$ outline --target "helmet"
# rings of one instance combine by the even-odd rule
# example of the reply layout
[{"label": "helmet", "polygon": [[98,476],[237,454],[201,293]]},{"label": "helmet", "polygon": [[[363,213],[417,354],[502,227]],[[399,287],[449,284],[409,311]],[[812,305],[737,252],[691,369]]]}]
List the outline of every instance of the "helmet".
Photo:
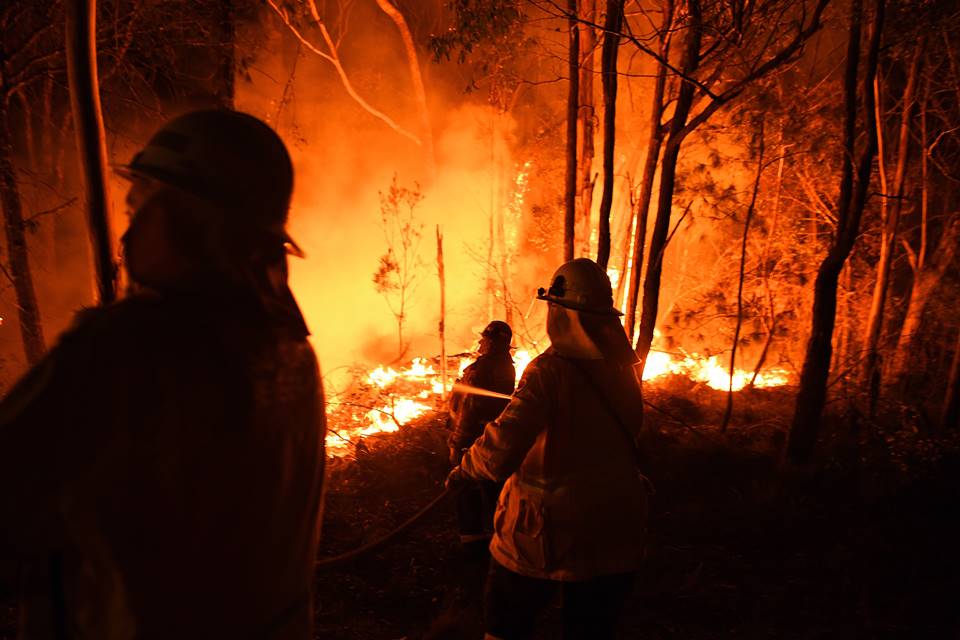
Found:
[{"label": "helmet", "polygon": [[481,333],[481,336],[509,343],[512,339],[512,329],[506,322],[498,320],[494,320],[487,325]]},{"label": "helmet", "polygon": [[176,187],[225,208],[237,217],[238,221],[254,230],[271,234],[287,244],[293,254],[303,255],[299,248],[284,231],[293,185],[293,170],[291,160],[283,141],[268,125],[252,115],[229,110],[200,110],[181,115],[165,124],[133,158],[129,164],[117,167],[118,173],[128,178],[145,177]]},{"label": "helmet", "polygon": [[606,315],[623,315],[614,307],[611,283],[608,276],[598,264],[587,258],[578,258],[561,265],[555,272],[549,289],[539,288],[537,298],[558,304],[569,309]]}]

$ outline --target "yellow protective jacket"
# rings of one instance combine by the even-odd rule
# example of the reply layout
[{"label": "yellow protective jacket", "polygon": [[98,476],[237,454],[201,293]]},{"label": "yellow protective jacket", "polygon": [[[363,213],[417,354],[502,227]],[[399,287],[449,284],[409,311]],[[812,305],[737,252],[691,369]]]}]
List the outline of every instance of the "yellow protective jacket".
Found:
[{"label": "yellow protective jacket", "polygon": [[[507,405],[507,400],[454,391],[450,404],[450,417],[453,424],[453,430],[448,441],[449,446],[458,452],[471,445],[482,433],[486,423],[496,419]],[[516,379],[515,366],[508,351],[480,355],[476,361],[466,368],[460,381],[465,384],[509,395],[513,393]]]},{"label": "yellow protective jacket", "polygon": [[128,300],[89,312],[1,402],[0,415],[0,587],[17,589],[23,606],[19,633],[25,638],[97,638],[103,640],[187,638],[260,638],[302,640],[312,638],[312,587],[321,511],[325,420],[317,361],[302,329],[273,321],[251,299],[225,292]]},{"label": "yellow protective jacket", "polygon": [[[622,370],[607,361],[565,358],[552,348],[529,363],[511,402],[497,420],[489,423],[480,439],[467,451],[460,466],[467,476],[506,482],[496,510],[491,553],[495,560],[512,571],[531,577],[569,581],[637,570],[642,558],[647,509],[646,481],[639,473],[635,448],[624,429],[636,440],[642,426],[642,404],[639,385],[631,370]],[[624,426],[619,426],[613,412],[617,413]]]}]

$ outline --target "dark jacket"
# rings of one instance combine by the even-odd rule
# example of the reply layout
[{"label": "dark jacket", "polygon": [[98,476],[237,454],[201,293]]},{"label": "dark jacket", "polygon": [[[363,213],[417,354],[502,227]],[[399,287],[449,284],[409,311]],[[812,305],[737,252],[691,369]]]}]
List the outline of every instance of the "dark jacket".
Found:
[{"label": "dark jacket", "polygon": [[303,332],[269,319],[260,304],[239,294],[133,297],[106,308],[90,311],[6,397],[0,407],[0,568],[20,565],[19,586],[26,613],[21,632],[28,637],[83,637],[107,639],[249,637],[304,639],[311,637],[311,589],[321,513],[325,420],[317,361]]},{"label": "dark jacket", "polygon": [[[486,424],[496,419],[508,404],[507,400],[459,392],[455,392],[451,398],[450,413],[453,430],[449,440],[450,447],[458,451],[468,447],[481,435]],[[480,355],[477,360],[465,369],[460,381],[464,384],[509,395],[515,390],[516,371],[509,352],[504,350]]]},{"label": "dark jacket", "polygon": [[[634,445],[642,426],[642,402],[639,385],[631,370],[622,370],[605,360],[579,360],[563,357],[553,347],[529,363],[512,400],[500,416],[487,426],[482,436],[465,454],[460,465],[467,476],[506,482],[497,506],[490,552],[499,564],[525,576],[558,580],[580,580],[637,570],[642,559],[647,507],[646,481],[639,473]],[[617,424],[611,409],[618,415],[623,427]]]}]

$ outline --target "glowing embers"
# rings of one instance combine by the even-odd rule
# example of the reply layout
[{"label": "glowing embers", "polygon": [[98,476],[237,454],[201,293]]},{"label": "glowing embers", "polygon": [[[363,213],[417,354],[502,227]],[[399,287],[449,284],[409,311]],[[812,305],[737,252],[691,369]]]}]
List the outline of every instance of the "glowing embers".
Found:
[{"label": "glowing embers", "polygon": [[[731,378],[729,368],[720,364],[716,355],[704,358],[695,354],[685,354],[679,358],[665,352],[652,350],[648,356],[643,375],[644,382],[669,374],[686,376],[693,380],[704,384],[714,389],[724,391],[731,387]],[[768,369],[758,373],[753,383],[753,387],[774,387],[788,384],[791,378],[790,373],[783,369]],[[732,389],[737,392],[748,386],[753,378],[755,373],[735,368],[732,380]]]}]

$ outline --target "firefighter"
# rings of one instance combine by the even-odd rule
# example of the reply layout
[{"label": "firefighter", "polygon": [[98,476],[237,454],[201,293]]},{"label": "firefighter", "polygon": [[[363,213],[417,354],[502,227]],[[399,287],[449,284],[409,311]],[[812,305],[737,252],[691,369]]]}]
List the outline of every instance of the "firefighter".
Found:
[{"label": "firefighter", "polygon": [[647,483],[639,471],[640,455],[637,443],[643,421],[640,385],[634,367],[637,359],[627,340],[613,303],[610,281],[598,264],[581,257],[559,267],[548,290],[540,289],[537,297],[548,302],[547,330],[552,346],[528,365],[510,404],[463,456],[460,466],[450,472],[448,487],[476,478],[506,482],[496,510],[494,535],[490,547],[492,559],[486,586],[485,620],[488,639],[531,638],[536,618],[558,591],[562,594],[563,638],[614,638],[615,626],[641,560],[646,519]]},{"label": "firefighter", "polygon": [[[494,319],[481,332],[479,358],[466,368],[460,381],[464,384],[508,395],[513,393],[517,373],[511,357],[512,328],[505,322]],[[484,426],[499,416],[508,403],[505,399],[455,392],[450,401],[450,422],[453,428],[449,441],[451,466],[458,465],[463,454],[483,432]],[[492,530],[493,513],[502,483],[481,478],[465,488],[457,497],[457,515],[460,540],[465,547],[485,548]]]},{"label": "firefighter", "polygon": [[287,285],[286,253],[298,251],[284,229],[293,183],[292,163],[283,142],[266,124],[248,114],[223,110],[191,112],[166,123],[120,172],[129,180],[129,227],[122,240],[130,291],[121,302],[84,312],[52,350],[5,396],[0,412],[0,583],[19,592],[22,636],[33,638],[73,637],[119,639],[256,637],[305,640],[312,637],[312,581],[318,538],[324,457],[324,404],[317,363],[300,310]]}]

